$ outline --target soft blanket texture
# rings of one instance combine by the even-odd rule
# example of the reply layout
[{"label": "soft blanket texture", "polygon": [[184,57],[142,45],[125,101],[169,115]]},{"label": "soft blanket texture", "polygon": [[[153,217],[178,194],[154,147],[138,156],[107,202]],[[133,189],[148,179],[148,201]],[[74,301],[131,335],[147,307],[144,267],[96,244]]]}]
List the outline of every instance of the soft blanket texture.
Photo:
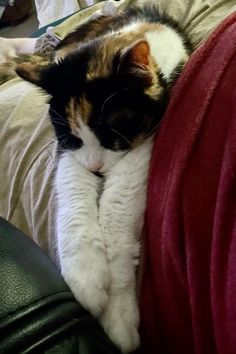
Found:
[{"label": "soft blanket texture", "polygon": [[236,84],[236,13],[223,23],[211,37],[208,42],[195,53],[173,91],[172,99],[155,142],[152,159],[148,192],[146,227],[146,259],[141,296],[142,328],[144,343],[144,354],[214,354],[234,354],[236,349]]},{"label": "soft blanket texture", "polygon": [[37,12],[37,16],[39,21],[39,27],[42,27],[64,17],[65,17],[79,10],[79,5],[78,0],[71,0],[67,1],[63,0],[57,0],[52,2],[51,0],[34,0]]},{"label": "soft blanket texture", "polygon": [[[193,0],[195,1],[187,0],[158,0],[158,5],[161,10],[165,11],[177,21],[181,23],[190,37],[194,47],[197,47],[201,41],[206,39],[212,31],[224,18],[226,16],[236,10],[236,5],[235,0]],[[96,12],[100,13],[102,8],[107,1],[102,1],[93,6],[86,9],[80,12],[77,12],[62,24],[54,28],[53,32],[59,39],[63,39],[67,33],[73,30],[80,23]],[[119,2],[112,0],[108,1],[119,8],[121,8],[126,5],[129,0],[120,0]],[[149,0],[137,0],[136,4],[142,4],[145,2],[152,2]],[[60,18],[64,16],[59,16]],[[57,20],[58,18],[53,19]]]}]

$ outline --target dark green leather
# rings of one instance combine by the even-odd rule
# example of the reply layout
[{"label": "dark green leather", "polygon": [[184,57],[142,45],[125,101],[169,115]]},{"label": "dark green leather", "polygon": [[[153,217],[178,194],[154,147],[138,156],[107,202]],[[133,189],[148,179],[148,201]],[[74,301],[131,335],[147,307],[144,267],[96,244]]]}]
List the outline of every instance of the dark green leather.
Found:
[{"label": "dark green leather", "polygon": [[94,318],[77,303],[55,266],[36,244],[29,239],[20,231],[0,217],[0,354],[20,353],[91,354],[117,354],[120,352],[113,346]]}]

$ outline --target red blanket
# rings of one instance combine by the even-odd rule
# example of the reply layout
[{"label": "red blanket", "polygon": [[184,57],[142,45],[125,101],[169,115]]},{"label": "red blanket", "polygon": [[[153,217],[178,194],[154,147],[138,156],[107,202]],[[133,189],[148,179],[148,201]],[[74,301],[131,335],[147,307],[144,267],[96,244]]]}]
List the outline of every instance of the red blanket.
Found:
[{"label": "red blanket", "polygon": [[164,118],[163,123],[155,141],[151,164],[146,221],[147,236],[146,241],[146,256],[141,295],[141,317],[144,354],[236,354],[236,348],[236,13],[221,24],[211,37],[192,57],[174,88],[171,102]]}]

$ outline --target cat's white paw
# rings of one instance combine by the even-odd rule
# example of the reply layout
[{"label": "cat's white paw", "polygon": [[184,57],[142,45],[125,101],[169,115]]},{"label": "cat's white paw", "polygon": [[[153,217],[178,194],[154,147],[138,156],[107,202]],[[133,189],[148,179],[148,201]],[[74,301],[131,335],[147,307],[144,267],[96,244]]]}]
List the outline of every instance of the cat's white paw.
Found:
[{"label": "cat's white paw", "polygon": [[122,293],[118,295],[110,295],[109,300],[107,306],[99,318],[104,329],[110,338],[123,353],[129,353],[133,351],[139,347],[140,343],[139,335],[138,331],[139,323],[139,313],[136,300],[133,294],[129,293]]},{"label": "cat's white paw", "polygon": [[96,317],[100,314],[107,304],[108,300],[108,289],[110,278],[108,266],[104,253],[98,250],[91,249],[80,250],[76,255],[68,256],[70,259],[62,261],[62,275],[69,286],[78,302]]},{"label": "cat's white paw", "polygon": [[2,64],[6,62],[10,59],[15,57],[16,55],[16,50],[12,43],[8,38],[4,38],[0,37],[0,64]]}]

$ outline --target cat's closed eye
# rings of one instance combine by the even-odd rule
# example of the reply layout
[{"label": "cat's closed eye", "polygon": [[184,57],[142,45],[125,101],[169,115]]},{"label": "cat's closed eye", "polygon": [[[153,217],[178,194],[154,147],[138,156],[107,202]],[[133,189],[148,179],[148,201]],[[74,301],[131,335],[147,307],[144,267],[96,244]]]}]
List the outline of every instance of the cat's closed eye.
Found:
[{"label": "cat's closed eye", "polygon": [[64,137],[63,136],[60,142],[60,146],[64,149],[67,149],[74,150],[78,149],[82,147],[83,143],[81,139],[71,134],[69,134]]}]

